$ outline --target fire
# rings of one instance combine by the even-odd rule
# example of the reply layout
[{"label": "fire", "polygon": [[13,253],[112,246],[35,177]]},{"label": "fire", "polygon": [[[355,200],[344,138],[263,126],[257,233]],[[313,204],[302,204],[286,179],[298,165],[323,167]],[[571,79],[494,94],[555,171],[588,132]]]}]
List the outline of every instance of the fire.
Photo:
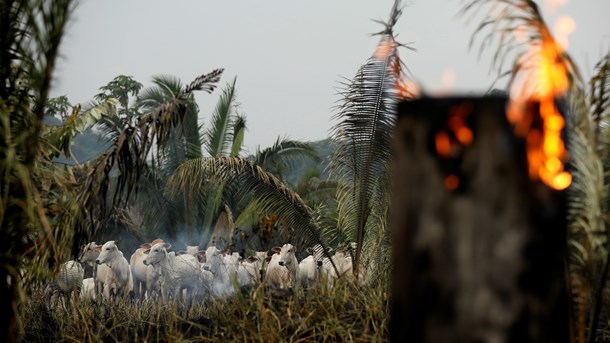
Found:
[{"label": "fire", "polygon": [[380,42],[377,47],[375,52],[374,53],[374,58],[380,60],[386,59],[388,57],[395,52],[395,50],[397,46],[395,42],[391,39],[386,38],[381,41]]},{"label": "fire", "polygon": [[450,190],[454,190],[458,188],[460,182],[458,177],[456,175],[450,174],[444,180],[444,184],[446,188]]},{"label": "fire", "polygon": [[[437,154],[441,157],[446,158],[456,157],[462,148],[471,144],[473,140],[473,131],[467,126],[466,121],[473,109],[473,104],[467,101],[450,108],[447,120],[447,127],[436,132],[435,137],[435,145]],[[452,191],[457,189],[460,184],[460,180],[458,176],[453,174],[449,174],[445,178],[443,182],[447,189]]]},{"label": "fire", "polygon": [[[567,188],[571,183],[571,175],[563,169],[568,159],[565,143],[561,137],[561,132],[565,125],[565,121],[555,104],[555,98],[559,98],[568,91],[569,81],[566,68],[561,59],[562,49],[545,30],[538,50],[527,56],[531,58],[540,58],[532,74],[533,80],[528,80],[535,83],[535,88],[522,87],[523,91],[515,96],[511,94],[511,102],[507,111],[507,118],[514,126],[516,134],[526,138],[526,142],[529,174],[532,179],[538,179],[547,185],[555,189],[560,190]],[[538,101],[539,105],[539,113],[543,124],[541,129],[531,128],[535,116],[530,109],[526,108],[524,100]]]},{"label": "fire", "polygon": [[451,144],[450,139],[447,133],[443,131],[441,131],[436,133],[435,140],[436,149],[438,154],[443,157],[447,157],[450,155],[451,151]]}]

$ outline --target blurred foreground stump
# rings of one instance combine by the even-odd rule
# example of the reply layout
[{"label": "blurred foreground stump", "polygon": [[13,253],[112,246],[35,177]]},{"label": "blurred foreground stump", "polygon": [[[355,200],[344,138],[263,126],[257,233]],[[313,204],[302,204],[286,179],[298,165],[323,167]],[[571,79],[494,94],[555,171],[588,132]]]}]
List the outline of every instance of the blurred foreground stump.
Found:
[{"label": "blurred foreground stump", "polygon": [[564,274],[564,256],[566,241],[565,191],[557,191],[529,178],[524,141],[514,135],[505,115],[506,99],[499,97],[471,98],[423,99],[399,104],[394,146],[392,220],[393,250],[393,296],[391,329],[393,342],[569,342],[568,303]]}]

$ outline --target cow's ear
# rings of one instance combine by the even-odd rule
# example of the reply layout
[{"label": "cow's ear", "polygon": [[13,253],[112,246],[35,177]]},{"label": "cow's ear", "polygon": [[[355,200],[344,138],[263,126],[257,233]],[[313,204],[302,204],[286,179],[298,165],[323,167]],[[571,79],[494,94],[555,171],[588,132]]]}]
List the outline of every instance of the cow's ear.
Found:
[{"label": "cow's ear", "polygon": [[279,254],[281,252],[281,248],[279,247],[275,247],[270,250],[275,254]]},{"label": "cow's ear", "polygon": [[167,243],[164,243],[163,245],[166,250],[169,251],[171,247],[171,244]]},{"label": "cow's ear", "polygon": [[292,252],[295,253],[297,252],[297,247],[295,246],[294,245],[291,249]]},{"label": "cow's ear", "polygon": [[96,251],[101,252],[102,248],[102,245],[96,245],[94,248]]},{"label": "cow's ear", "polygon": [[247,260],[248,262],[253,263],[259,260],[260,259],[256,256],[251,256],[247,258]]},{"label": "cow's ear", "polygon": [[149,249],[151,248],[151,244],[149,243],[143,243],[145,244],[141,244],[140,247],[140,248],[145,249]]},{"label": "cow's ear", "polygon": [[270,262],[271,258],[270,256],[267,256],[265,259],[266,262]]},{"label": "cow's ear", "polygon": [[145,254],[149,254],[151,250],[150,248],[146,249],[142,252]]}]

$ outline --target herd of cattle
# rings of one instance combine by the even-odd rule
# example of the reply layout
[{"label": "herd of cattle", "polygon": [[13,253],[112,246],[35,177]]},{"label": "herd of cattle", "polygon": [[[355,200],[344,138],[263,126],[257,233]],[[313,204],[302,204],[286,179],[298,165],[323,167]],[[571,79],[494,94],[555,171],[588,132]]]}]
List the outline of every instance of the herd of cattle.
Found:
[{"label": "herd of cattle", "polygon": [[[81,299],[91,299],[101,296],[111,299],[132,297],[139,300],[160,298],[165,302],[171,299],[184,301],[189,306],[193,300],[211,296],[217,298],[234,294],[236,287],[255,286],[261,283],[274,289],[310,288],[322,283],[330,287],[340,278],[352,276],[352,257],[348,250],[337,251],[331,256],[332,248],[325,254],[321,246],[317,245],[307,249],[308,256],[298,262],[296,247],[288,243],[268,251],[257,252],[252,256],[244,258],[237,253],[228,254],[212,246],[201,252],[197,246],[187,246],[185,251],[175,252],[170,250],[171,245],[159,239],[149,243],[142,244],[131,256],[129,262],[113,240],[101,245],[91,242],[83,247],[77,261],[68,261],[61,266],[57,279],[47,285],[46,292],[53,299],[79,289]],[[84,278],[83,264],[93,267],[93,278]]]}]

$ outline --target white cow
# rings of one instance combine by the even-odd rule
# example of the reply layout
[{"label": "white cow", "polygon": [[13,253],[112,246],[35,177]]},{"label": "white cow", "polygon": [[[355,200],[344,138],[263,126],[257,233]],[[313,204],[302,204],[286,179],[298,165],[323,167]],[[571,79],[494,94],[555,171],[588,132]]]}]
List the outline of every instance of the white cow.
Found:
[{"label": "white cow", "polygon": [[242,259],[238,268],[238,280],[240,281],[240,285],[255,285],[264,280],[264,276],[266,269],[267,263],[267,252],[263,251],[256,251],[255,255],[251,256],[246,259]]},{"label": "white cow", "polygon": [[186,290],[185,304],[189,307],[193,296],[200,291],[203,282],[199,264],[196,258],[187,254],[178,255],[167,252],[171,245],[167,243],[157,243],[145,251],[148,255],[143,262],[146,265],[151,265],[159,272],[161,279],[161,293],[164,302],[167,302],[171,294],[177,300],[180,294],[182,294],[182,290]]},{"label": "white cow", "polygon": [[145,265],[143,262],[147,255],[145,251],[151,248],[155,243],[165,243],[160,239],[156,239],[152,242],[143,244],[130,256],[130,264],[134,287],[134,297],[141,300],[144,299],[145,293],[150,298],[155,293],[159,291],[159,273],[155,271],[154,267]]},{"label": "white cow", "polygon": [[335,271],[329,259],[325,257],[322,259],[323,263],[322,274],[323,278],[326,278],[330,287],[340,279],[345,279],[349,278],[353,276],[353,267],[352,258],[350,254],[343,250],[339,250],[332,256],[332,260],[337,268]]},{"label": "white cow", "polygon": [[85,245],[84,245],[78,258],[79,262],[84,263],[88,265],[93,268],[94,290],[95,294],[102,294],[107,297],[108,295],[108,290],[104,288],[104,284],[108,273],[110,269],[107,265],[97,265],[95,262],[99,255],[102,247],[101,245],[97,245],[95,242],[91,242]]},{"label": "white cow", "polygon": [[275,288],[286,289],[296,286],[298,280],[299,270],[299,265],[296,256],[296,247],[288,243],[279,248],[277,247],[273,249],[274,253],[269,262],[266,275],[267,284]]},{"label": "white cow", "polygon": [[213,275],[213,279],[211,289],[212,294],[216,297],[221,297],[234,294],[235,290],[232,282],[237,278],[238,260],[238,255],[228,255],[214,246],[206,248],[205,255],[206,261],[204,269],[210,271]]},{"label": "white cow", "polygon": [[110,269],[106,276],[104,287],[108,288],[109,297],[126,297],[133,287],[133,282],[131,275],[129,263],[117,246],[115,241],[107,241],[100,249],[100,253],[95,262],[99,265],[106,264]]},{"label": "white cow", "polygon": [[[302,286],[307,288],[313,286],[319,282],[321,278],[328,277],[330,270],[325,269],[324,262],[329,260],[323,253],[324,249],[321,245],[317,244],[312,248],[305,249],[310,254],[299,263],[299,279]],[[333,251],[331,247],[327,249],[328,254]],[[328,262],[327,262],[331,269],[332,265]]]}]

